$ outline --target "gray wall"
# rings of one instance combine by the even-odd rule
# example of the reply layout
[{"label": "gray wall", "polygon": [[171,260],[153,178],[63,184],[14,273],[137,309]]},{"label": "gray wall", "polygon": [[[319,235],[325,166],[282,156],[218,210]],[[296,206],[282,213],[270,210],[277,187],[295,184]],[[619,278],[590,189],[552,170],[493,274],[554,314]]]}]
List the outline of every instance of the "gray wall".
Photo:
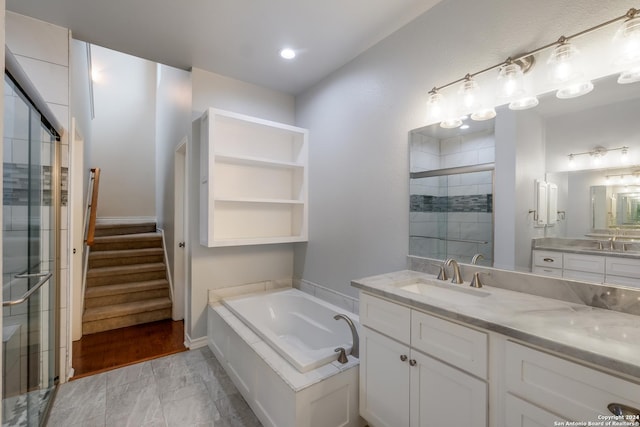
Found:
[{"label": "gray wall", "polygon": [[[405,268],[408,243],[408,130],[425,126],[425,103],[429,89],[506,59],[510,55],[529,50],[550,42],[563,34],[571,34],[601,22],[604,16],[616,16],[637,5],[633,1],[595,0],[564,1],[488,0],[483,1],[445,0],[316,85],[296,98],[296,125],[310,129],[310,244],[296,248],[295,276],[350,295],[358,294],[349,284],[350,279]],[[496,203],[501,193],[496,192]]]}]

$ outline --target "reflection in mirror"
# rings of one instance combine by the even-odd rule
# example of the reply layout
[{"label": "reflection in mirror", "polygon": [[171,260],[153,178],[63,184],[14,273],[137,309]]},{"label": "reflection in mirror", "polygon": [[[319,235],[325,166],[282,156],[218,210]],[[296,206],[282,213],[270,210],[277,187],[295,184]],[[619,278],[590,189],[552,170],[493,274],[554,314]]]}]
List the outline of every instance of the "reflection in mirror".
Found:
[{"label": "reflection in mirror", "polygon": [[[541,95],[539,108],[516,112],[500,107],[496,118],[489,122],[468,122],[471,128],[446,130],[434,125],[409,132],[410,144],[411,190],[409,254],[438,259],[452,257],[469,264],[474,253],[483,253],[485,265],[520,271],[537,272],[532,250],[536,248],[580,252],[587,248],[593,256],[601,250],[612,256],[611,248],[620,252],[640,245],[639,198],[640,182],[634,181],[640,173],[640,83],[619,85],[615,75],[594,82],[595,88],[588,96],[561,101],[552,94]],[[555,203],[547,221],[538,222],[533,211],[536,204],[536,181],[552,184]],[[447,168],[494,163],[492,178],[478,176],[475,182],[460,173],[444,177]],[[490,201],[483,212],[476,212],[471,200],[459,199],[461,205],[456,205],[454,196],[483,197]],[[607,280],[603,274],[583,275],[579,279],[597,282]],[[429,178],[419,178],[415,173],[426,171],[437,174]],[[552,273],[564,277],[571,277],[561,269]],[[593,191],[602,193],[601,200],[594,200]],[[621,176],[627,183],[616,182]]]},{"label": "reflection in mirror", "polygon": [[471,262],[475,254],[481,254],[474,259],[478,264],[493,265],[493,179],[495,143],[494,132],[494,121],[474,122],[466,118],[469,127],[462,129],[444,129],[437,126],[430,126],[412,131],[410,135],[411,164],[410,185],[410,254],[441,259],[453,258],[461,262]]}]

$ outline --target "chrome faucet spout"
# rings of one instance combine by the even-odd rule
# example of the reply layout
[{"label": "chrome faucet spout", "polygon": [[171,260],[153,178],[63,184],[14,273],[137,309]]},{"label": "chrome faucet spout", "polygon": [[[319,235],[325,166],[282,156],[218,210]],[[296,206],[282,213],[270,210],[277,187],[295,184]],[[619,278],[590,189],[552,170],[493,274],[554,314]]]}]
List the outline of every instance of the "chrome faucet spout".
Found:
[{"label": "chrome faucet spout", "polygon": [[453,266],[453,277],[451,281],[453,283],[460,284],[464,283],[462,279],[459,265],[456,260],[452,258],[448,258],[445,262],[446,267],[447,266]]},{"label": "chrome faucet spout", "polygon": [[333,319],[337,320],[342,319],[346,321],[351,331],[353,344],[352,343],[352,348],[350,353],[354,358],[359,358],[359,338],[357,330],[352,320],[347,316],[343,314],[336,314]]}]

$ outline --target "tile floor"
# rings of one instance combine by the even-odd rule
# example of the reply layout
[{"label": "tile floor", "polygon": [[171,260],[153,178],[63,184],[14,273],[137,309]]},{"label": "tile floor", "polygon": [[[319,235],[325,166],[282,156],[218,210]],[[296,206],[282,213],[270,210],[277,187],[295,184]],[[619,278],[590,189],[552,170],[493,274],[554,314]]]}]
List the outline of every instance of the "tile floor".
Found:
[{"label": "tile floor", "polygon": [[261,424],[237,390],[211,351],[205,347],[78,379],[60,386],[47,425],[70,427],[81,426],[94,427],[128,426],[143,427],[189,427],[193,426],[236,427],[260,427]]}]

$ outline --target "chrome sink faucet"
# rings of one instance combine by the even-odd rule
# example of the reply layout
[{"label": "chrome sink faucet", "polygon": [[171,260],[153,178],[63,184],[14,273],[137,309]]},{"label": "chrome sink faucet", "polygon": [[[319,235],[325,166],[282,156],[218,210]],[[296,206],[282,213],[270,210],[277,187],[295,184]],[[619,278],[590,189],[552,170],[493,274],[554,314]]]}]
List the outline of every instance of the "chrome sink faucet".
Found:
[{"label": "chrome sink faucet", "polygon": [[357,330],[352,320],[347,316],[343,314],[336,314],[333,319],[337,320],[342,319],[346,321],[348,325],[351,330],[353,345],[352,343],[351,356],[359,359],[359,338]]},{"label": "chrome sink faucet", "polygon": [[446,267],[447,266],[453,266],[453,277],[451,281],[453,283],[460,284],[464,283],[462,279],[459,265],[456,260],[452,258],[448,258],[445,262]]}]

